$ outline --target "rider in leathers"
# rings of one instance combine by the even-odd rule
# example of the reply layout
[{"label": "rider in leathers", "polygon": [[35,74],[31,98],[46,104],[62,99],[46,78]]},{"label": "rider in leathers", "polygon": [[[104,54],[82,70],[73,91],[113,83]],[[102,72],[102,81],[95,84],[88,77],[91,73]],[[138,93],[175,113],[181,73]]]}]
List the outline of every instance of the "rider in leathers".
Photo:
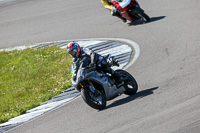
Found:
[{"label": "rider in leathers", "polygon": [[[74,75],[73,78],[74,82],[76,79],[77,73],[81,63],[83,66],[81,67],[87,67],[87,66],[91,67],[95,66],[100,69],[106,73],[109,73],[113,75],[116,81],[116,82],[120,83],[121,76],[117,72],[110,68],[108,63],[107,62],[105,57],[98,54],[88,49],[84,49],[80,48],[79,44],[74,42],[70,42],[67,47],[67,51],[73,58],[73,62],[75,67],[74,70],[75,70],[73,74]],[[117,61],[116,61],[114,57],[113,58],[112,57],[113,61],[112,63],[115,65],[119,65]]]},{"label": "rider in leathers", "polygon": [[119,17],[123,22],[124,22],[128,21],[124,18],[120,16],[122,15],[116,10],[117,9],[110,5],[112,4],[109,4],[110,2],[110,0],[102,0],[100,1],[104,4],[105,8],[109,9],[111,11],[111,15]]}]

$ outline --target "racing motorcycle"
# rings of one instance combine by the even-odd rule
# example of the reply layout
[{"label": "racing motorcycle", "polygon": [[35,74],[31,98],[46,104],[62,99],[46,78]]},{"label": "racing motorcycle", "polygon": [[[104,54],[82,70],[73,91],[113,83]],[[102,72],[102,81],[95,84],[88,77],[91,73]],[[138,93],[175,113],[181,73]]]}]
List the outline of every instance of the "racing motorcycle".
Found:
[{"label": "racing motorcycle", "polygon": [[112,9],[118,11],[121,15],[121,16],[127,20],[132,21],[137,19],[141,19],[145,21],[145,22],[149,22],[150,20],[150,18],[144,11],[140,6],[138,2],[135,0],[127,0],[130,1],[130,4],[127,6],[123,8],[122,9],[123,5],[122,4],[123,0],[111,0],[111,2],[110,2],[114,8]]},{"label": "racing motorcycle", "polygon": [[[73,79],[74,66],[72,64],[71,67],[72,79],[71,77],[72,85],[80,92],[81,92],[82,99],[91,107],[95,109],[99,109],[100,110],[105,108],[108,100],[111,100],[122,94],[132,95],[136,93],[138,89],[138,86],[136,81],[132,75],[125,71],[120,69],[116,70],[121,76],[121,82],[119,85],[115,80],[115,79],[111,74],[105,73],[102,71],[97,70],[97,66],[100,67],[99,64],[96,66],[92,67],[83,67],[83,62],[82,62],[77,73],[77,76],[75,82]],[[114,63],[110,63],[110,65],[114,66]],[[111,59],[112,58],[108,59],[111,60]]]}]

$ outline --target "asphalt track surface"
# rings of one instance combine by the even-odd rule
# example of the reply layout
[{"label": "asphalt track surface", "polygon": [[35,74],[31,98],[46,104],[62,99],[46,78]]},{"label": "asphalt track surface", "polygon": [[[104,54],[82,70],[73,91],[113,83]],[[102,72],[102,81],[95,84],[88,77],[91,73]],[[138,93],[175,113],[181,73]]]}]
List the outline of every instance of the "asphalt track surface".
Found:
[{"label": "asphalt track surface", "polygon": [[139,21],[132,24],[125,24],[115,17],[111,17],[108,11],[104,9],[100,1],[88,0],[58,0],[54,1],[48,0],[34,0],[22,1],[6,6],[0,6],[0,48],[47,41],[73,39],[96,38],[123,38],[135,41],[140,47],[140,56],[134,64],[126,70],[136,78],[139,85],[139,90],[137,94],[133,96],[129,96],[123,95],[115,99],[108,102],[107,108],[101,111],[94,110],[85,104],[81,98],[78,98],[72,102],[61,107],[23,125],[8,131],[10,133],[36,133],[40,132],[49,133],[53,133],[57,132],[62,133],[99,133],[103,132],[108,133],[119,133],[123,132],[138,133],[200,133],[200,127],[200,57],[200,1],[198,0],[139,0],[140,5],[152,19],[151,23],[144,24]]}]

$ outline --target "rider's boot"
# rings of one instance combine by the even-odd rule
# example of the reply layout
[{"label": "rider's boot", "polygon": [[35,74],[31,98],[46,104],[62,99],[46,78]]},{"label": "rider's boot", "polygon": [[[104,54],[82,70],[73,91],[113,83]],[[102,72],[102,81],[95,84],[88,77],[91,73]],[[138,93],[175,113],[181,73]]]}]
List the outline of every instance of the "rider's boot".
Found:
[{"label": "rider's boot", "polygon": [[115,79],[117,86],[117,87],[121,87],[119,86],[123,85],[124,82],[120,80],[122,79],[120,74],[118,72],[114,71],[113,75]]},{"label": "rider's boot", "polygon": [[[123,83],[125,83],[120,80],[122,79],[121,75],[117,71],[114,71],[112,68],[109,67],[108,65],[106,69],[106,72],[109,73],[114,77],[117,87],[119,87],[124,84]],[[120,85],[120,86],[119,86]]]}]

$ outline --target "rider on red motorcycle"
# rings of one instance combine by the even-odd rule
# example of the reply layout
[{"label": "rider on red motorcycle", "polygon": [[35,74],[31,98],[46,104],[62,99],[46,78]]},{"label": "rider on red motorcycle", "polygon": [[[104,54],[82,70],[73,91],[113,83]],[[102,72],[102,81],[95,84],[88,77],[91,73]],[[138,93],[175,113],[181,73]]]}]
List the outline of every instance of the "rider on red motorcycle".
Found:
[{"label": "rider on red motorcycle", "polygon": [[111,0],[111,4],[115,7],[112,8],[111,14],[119,13],[121,16],[123,18],[132,22],[138,19],[140,19],[144,21],[144,22],[148,22],[150,21],[150,17],[145,13],[143,9],[142,9],[137,1],[138,0]]},{"label": "rider on red motorcycle", "polygon": [[[111,15],[119,17],[123,22],[124,22],[128,21],[124,18],[120,16],[122,15],[118,12],[117,8],[119,7],[116,8],[112,6],[111,7],[110,0],[102,0],[100,1],[104,4],[105,8],[109,9],[111,11]],[[119,5],[123,6],[119,8],[125,8],[125,7],[127,3],[127,5],[131,3],[128,1],[132,1],[130,0],[127,1],[127,0],[122,1],[124,0],[115,0],[122,4]],[[121,1],[123,2],[120,2]]]}]

